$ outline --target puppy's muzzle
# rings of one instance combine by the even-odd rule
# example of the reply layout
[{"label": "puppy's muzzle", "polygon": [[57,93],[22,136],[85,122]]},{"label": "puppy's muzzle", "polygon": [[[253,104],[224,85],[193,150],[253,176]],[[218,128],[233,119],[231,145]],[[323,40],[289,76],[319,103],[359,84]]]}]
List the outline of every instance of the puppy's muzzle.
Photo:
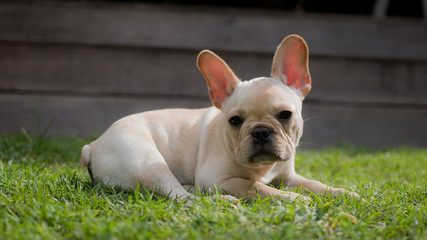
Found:
[{"label": "puppy's muzzle", "polygon": [[274,134],[273,130],[267,127],[262,126],[258,126],[252,130],[252,147],[251,152],[249,156],[249,162],[254,163],[266,163],[274,161],[278,161],[276,160],[281,157],[277,156],[277,152],[274,146],[274,142],[273,135]]},{"label": "puppy's muzzle", "polygon": [[252,134],[252,153],[251,155],[253,156],[261,154],[265,155],[275,155],[275,150],[273,138],[273,131],[269,128],[260,126],[253,129]]},{"label": "puppy's muzzle", "polygon": [[271,142],[272,136],[272,132],[269,128],[263,127],[258,127],[254,129],[252,133],[252,137],[254,144],[265,145],[263,144],[268,144]]}]

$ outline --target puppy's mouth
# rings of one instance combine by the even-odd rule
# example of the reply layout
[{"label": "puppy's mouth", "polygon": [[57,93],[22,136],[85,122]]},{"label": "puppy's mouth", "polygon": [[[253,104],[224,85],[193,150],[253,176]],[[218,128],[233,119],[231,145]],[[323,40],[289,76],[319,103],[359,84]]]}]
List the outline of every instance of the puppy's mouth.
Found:
[{"label": "puppy's mouth", "polygon": [[288,145],[283,141],[279,137],[272,127],[271,128],[264,126],[258,126],[252,130],[250,135],[247,136],[246,141],[240,142],[245,146],[241,156],[243,157],[240,162],[250,166],[269,165],[273,164],[280,161],[287,161],[292,155]]},{"label": "puppy's mouth", "polygon": [[275,149],[274,147],[269,144],[259,145],[257,144],[253,146],[251,153],[248,159],[248,162],[252,164],[268,164],[273,163],[279,161],[283,161],[282,157],[278,153]]}]

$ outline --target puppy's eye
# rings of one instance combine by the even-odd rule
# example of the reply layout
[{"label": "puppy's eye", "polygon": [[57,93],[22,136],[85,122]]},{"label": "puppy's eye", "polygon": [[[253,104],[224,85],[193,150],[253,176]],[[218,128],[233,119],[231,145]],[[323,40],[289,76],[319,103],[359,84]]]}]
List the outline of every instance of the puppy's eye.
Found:
[{"label": "puppy's eye", "polygon": [[234,126],[238,126],[242,124],[243,122],[241,118],[237,116],[233,116],[235,117],[231,117],[229,120],[229,123]]},{"label": "puppy's eye", "polygon": [[288,111],[283,111],[281,112],[280,112],[278,116],[278,120],[282,120],[281,121],[290,119],[291,115],[292,117],[292,112]]}]

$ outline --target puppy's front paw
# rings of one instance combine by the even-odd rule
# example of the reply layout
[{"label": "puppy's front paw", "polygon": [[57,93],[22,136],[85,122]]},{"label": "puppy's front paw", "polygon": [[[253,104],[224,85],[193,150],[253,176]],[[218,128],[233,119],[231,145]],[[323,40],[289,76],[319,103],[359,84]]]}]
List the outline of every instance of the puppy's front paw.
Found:
[{"label": "puppy's front paw", "polygon": [[235,203],[233,204],[237,204],[241,201],[233,196],[229,195],[224,195],[216,194],[218,195],[213,195],[213,198],[216,199],[221,199],[225,201]]},{"label": "puppy's front paw", "polygon": [[346,192],[347,195],[355,199],[361,199],[359,200],[363,203],[367,203],[368,202],[364,199],[360,197],[360,195],[354,192]]},{"label": "puppy's front paw", "polygon": [[297,193],[291,192],[287,192],[286,194],[282,194],[281,197],[291,202],[300,202],[306,205],[309,205],[311,202],[311,198],[307,196],[302,195]]},{"label": "puppy's front paw", "polygon": [[357,199],[361,199],[361,200],[364,204],[366,201],[366,200],[360,197],[360,195],[355,192],[352,192],[342,188],[339,188],[338,191],[335,192],[334,197],[337,197],[339,195],[346,195],[352,198]]},{"label": "puppy's front paw", "polygon": [[353,198],[359,198],[360,197],[357,193],[349,191],[346,191],[345,194]]},{"label": "puppy's front paw", "polygon": [[192,207],[193,206],[195,202],[200,201],[200,197],[194,195],[190,195],[190,196],[180,198],[177,200],[181,200],[183,201],[185,206],[190,207]]},{"label": "puppy's front paw", "polygon": [[311,198],[307,196],[301,195],[299,195],[295,200],[295,201],[303,203],[305,205],[309,205],[311,202]]}]

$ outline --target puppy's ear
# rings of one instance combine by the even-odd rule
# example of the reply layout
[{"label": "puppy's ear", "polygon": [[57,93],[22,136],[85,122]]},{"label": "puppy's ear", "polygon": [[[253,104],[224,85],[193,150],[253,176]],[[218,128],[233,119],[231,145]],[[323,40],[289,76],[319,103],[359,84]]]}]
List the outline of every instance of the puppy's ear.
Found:
[{"label": "puppy's ear", "polygon": [[223,103],[233,92],[236,86],[241,82],[229,67],[222,59],[212,52],[208,50],[203,50],[198,56],[197,61],[197,65],[199,69],[205,78],[208,86],[210,98],[213,105],[219,109],[221,109]]},{"label": "puppy's ear", "polygon": [[274,78],[279,79],[287,85],[293,87],[301,92],[302,96],[305,97],[311,89],[311,79],[309,71],[308,62],[308,48],[306,42],[300,36],[296,35],[290,35],[286,37],[278,47],[275,54],[273,61],[271,76]]}]

